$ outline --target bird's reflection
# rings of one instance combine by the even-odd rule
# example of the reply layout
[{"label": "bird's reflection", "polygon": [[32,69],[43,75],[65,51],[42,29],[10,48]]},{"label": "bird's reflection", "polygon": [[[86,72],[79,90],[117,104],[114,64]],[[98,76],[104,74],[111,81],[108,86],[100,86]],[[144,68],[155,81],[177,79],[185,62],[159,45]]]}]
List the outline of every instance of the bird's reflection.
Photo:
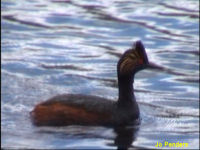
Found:
[{"label": "bird's reflection", "polygon": [[55,137],[59,139],[71,139],[72,137],[80,139],[81,138],[86,139],[96,139],[94,138],[106,139],[109,141],[106,145],[108,146],[115,147],[120,150],[125,150],[129,148],[134,148],[132,145],[132,144],[135,140],[139,129],[139,125],[135,126],[124,126],[107,128],[105,127],[98,127],[90,126],[92,127],[82,126],[75,126],[59,127],[61,128],[55,127],[43,127],[37,128],[38,133],[49,134],[55,134]]},{"label": "bird's reflection", "polygon": [[137,127],[118,127],[114,128],[114,132],[116,133],[116,136],[114,140],[114,145],[118,147],[116,148],[120,150],[122,149],[125,150],[133,146],[132,145],[133,141],[137,138],[136,137],[137,132],[139,129],[138,125]]}]

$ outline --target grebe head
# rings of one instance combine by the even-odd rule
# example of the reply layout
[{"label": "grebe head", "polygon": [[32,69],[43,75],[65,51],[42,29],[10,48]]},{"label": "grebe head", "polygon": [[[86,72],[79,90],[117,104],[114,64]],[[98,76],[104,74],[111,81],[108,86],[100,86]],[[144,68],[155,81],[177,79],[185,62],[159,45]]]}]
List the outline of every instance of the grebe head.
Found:
[{"label": "grebe head", "polygon": [[137,72],[147,67],[149,63],[148,60],[146,52],[144,47],[141,41],[136,41],[133,45],[133,47],[125,52],[121,57],[118,63],[117,67],[118,77],[131,77]]}]

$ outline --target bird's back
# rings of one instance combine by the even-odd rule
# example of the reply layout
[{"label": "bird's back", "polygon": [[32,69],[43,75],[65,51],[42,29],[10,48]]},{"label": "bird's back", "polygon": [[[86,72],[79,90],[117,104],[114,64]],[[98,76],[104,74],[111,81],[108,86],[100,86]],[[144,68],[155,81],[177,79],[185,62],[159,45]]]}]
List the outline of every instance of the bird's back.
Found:
[{"label": "bird's back", "polygon": [[85,125],[99,125],[97,124],[107,125],[112,124],[113,120],[113,114],[115,114],[117,107],[117,105],[115,101],[110,100],[103,98],[95,96],[84,95],[78,94],[62,94],[64,95],[59,95],[52,98],[42,103],[38,104],[35,108],[31,113],[33,122],[37,125],[50,125],[55,126],[76,124]]}]

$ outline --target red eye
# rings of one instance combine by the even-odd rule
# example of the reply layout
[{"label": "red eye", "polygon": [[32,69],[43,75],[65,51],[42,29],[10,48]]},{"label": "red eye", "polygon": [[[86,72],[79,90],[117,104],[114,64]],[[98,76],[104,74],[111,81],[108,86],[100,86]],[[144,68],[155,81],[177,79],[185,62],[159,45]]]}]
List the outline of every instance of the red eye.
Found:
[{"label": "red eye", "polygon": [[139,59],[139,64],[143,64],[143,59]]}]

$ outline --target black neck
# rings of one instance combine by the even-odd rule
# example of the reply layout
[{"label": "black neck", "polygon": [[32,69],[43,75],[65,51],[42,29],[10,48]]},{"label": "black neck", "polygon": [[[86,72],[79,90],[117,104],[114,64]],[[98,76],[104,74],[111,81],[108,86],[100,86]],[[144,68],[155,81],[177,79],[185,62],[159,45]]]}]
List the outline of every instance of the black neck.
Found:
[{"label": "black neck", "polygon": [[126,105],[130,105],[134,103],[135,101],[134,90],[133,86],[134,76],[130,76],[122,77],[118,76],[118,81],[119,91],[119,95],[118,104],[121,106]]}]

